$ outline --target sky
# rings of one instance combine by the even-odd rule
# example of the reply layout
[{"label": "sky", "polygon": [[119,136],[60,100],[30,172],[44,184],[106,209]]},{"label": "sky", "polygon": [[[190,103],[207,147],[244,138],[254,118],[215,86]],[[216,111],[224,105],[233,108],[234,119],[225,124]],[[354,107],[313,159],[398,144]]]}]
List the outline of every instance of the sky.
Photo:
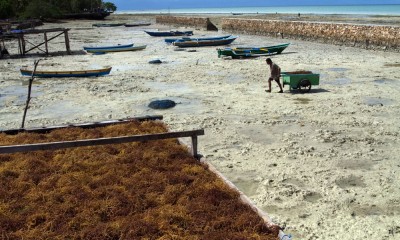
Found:
[{"label": "sky", "polygon": [[336,5],[379,4],[400,4],[400,0],[321,0],[280,0],[276,1],[268,0],[103,0],[113,2],[117,6],[117,10],[141,10],[160,9],[191,8],[201,8],[224,7],[258,7],[281,6],[315,5]]}]

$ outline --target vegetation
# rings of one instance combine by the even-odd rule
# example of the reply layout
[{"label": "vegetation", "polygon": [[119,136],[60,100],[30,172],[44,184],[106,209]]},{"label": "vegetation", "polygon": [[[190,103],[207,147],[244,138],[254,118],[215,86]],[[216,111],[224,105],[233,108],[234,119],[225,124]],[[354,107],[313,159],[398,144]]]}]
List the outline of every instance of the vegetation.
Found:
[{"label": "vegetation", "polygon": [[58,17],[65,13],[78,13],[86,11],[99,11],[99,9],[110,9],[114,12],[117,8],[113,3],[109,2],[105,2],[105,3],[101,0],[72,0],[68,1],[62,0],[19,0],[15,1],[9,0],[0,0],[0,19],[13,18],[28,18],[51,17]]},{"label": "vegetation", "polygon": [[[185,147],[179,144],[177,140],[170,139],[139,143],[121,144],[65,149],[53,151],[40,151],[29,153],[0,154],[0,236],[4,239],[166,239],[206,239],[211,240],[232,239],[277,240],[278,227],[268,227],[252,209],[239,200],[239,194],[231,189],[205,166],[191,156]],[[140,123],[135,122],[92,129],[74,128],[55,130],[47,134],[21,133],[15,136],[0,134],[0,145],[4,145],[95,138],[139,134],[167,132],[167,128],[162,123],[152,121]]]}]

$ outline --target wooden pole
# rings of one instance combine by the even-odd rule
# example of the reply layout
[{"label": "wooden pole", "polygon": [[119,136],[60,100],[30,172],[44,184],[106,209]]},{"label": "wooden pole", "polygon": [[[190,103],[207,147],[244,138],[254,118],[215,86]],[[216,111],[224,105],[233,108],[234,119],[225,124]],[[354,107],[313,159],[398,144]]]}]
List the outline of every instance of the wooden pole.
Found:
[{"label": "wooden pole", "polygon": [[71,54],[69,39],[68,34],[69,29],[65,29],[64,31],[65,41],[66,46],[66,50],[68,54]]},{"label": "wooden pole", "polygon": [[34,68],[32,72],[31,78],[29,80],[28,90],[28,94],[26,102],[26,105],[24,111],[21,127],[22,130],[24,127],[27,111],[29,107],[29,103],[31,99],[31,92],[32,84],[34,79],[34,75],[36,71],[37,66],[40,60],[41,59],[34,61]]},{"label": "wooden pole", "polygon": [[48,45],[47,34],[48,33],[44,32],[44,37],[45,45],[46,55],[48,55]]}]

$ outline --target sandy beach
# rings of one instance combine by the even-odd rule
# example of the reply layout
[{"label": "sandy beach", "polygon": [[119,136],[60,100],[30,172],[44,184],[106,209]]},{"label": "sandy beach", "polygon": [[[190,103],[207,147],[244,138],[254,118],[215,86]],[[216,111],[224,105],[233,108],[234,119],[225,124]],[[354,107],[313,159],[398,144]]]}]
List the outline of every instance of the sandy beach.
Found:
[{"label": "sandy beach", "polygon": [[[216,47],[192,48],[180,51],[164,43],[163,38],[150,37],[143,30],[165,29],[194,30],[195,36],[212,36],[230,34],[222,31],[210,32],[195,29],[155,24],[154,15],[114,15],[108,22],[124,22],[151,21],[152,25],[144,27],[124,27],[92,28],[93,21],[68,21],[61,23],[47,23],[40,28],[68,27],[73,55],[66,55],[63,38],[58,38],[49,46],[50,56],[32,55],[22,58],[0,58],[0,129],[20,128],[26,98],[28,78],[21,76],[19,69],[24,66],[33,67],[34,60],[41,59],[37,70],[80,70],[112,66],[111,75],[95,78],[48,79],[34,79],[33,95],[27,115],[26,128],[151,115],[163,115],[171,130],[205,129],[205,136],[199,137],[199,152],[253,201],[260,208],[295,239],[400,239],[400,233],[400,137],[400,52],[364,50],[359,48],[261,36],[241,35],[230,46],[263,46],[291,43],[282,54],[270,56],[284,71],[308,70],[320,74],[320,84],[304,95],[290,89],[286,85],[282,94],[273,82],[272,93],[266,93],[269,70],[263,57],[247,59],[218,58]],[[82,46],[122,44],[132,42],[138,45],[147,44],[146,50],[98,55],[87,54],[82,50]],[[147,105],[155,99],[171,99],[178,103],[173,109],[153,110]],[[399,17],[372,19],[385,24],[400,25]],[[17,42],[5,42],[10,53],[17,54]],[[158,58],[163,62],[157,65],[147,63]],[[31,36],[30,41],[39,42],[39,37]],[[324,21],[338,21],[327,17]]]}]

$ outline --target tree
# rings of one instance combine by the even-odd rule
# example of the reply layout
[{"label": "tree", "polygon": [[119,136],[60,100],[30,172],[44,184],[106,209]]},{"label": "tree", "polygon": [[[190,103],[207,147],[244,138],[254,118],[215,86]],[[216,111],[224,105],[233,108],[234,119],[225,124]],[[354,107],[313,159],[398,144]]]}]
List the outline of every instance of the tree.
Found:
[{"label": "tree", "polygon": [[117,10],[117,8],[115,4],[111,2],[104,2],[104,8],[109,11],[113,11],[113,12]]},{"label": "tree", "polygon": [[14,12],[13,5],[10,0],[0,0],[0,19],[4,19],[12,17],[15,15]]},{"label": "tree", "polygon": [[22,15],[23,18],[39,18],[43,17],[46,18],[50,18],[59,17],[61,14],[60,9],[49,2],[44,0],[33,0],[26,6],[25,10]]}]

